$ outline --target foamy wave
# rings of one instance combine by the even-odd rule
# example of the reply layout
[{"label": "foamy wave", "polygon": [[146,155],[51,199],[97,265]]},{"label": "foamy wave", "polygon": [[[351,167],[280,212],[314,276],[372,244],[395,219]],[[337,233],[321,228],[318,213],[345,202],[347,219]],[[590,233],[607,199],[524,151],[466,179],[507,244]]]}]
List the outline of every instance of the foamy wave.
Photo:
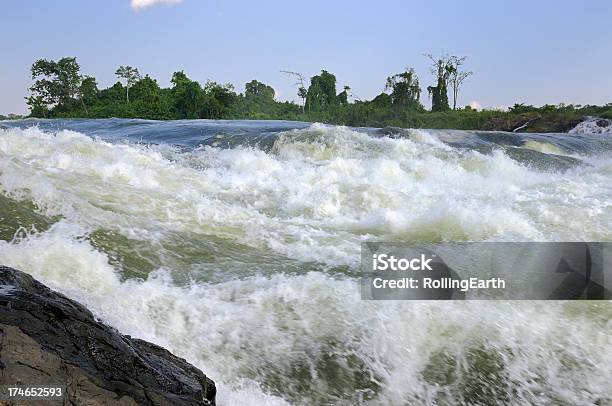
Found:
[{"label": "foamy wave", "polygon": [[[60,215],[62,219],[44,233],[33,233],[13,242],[0,242],[0,263],[20,268],[90,307],[98,316],[127,334],[154,341],[196,364],[220,384],[220,404],[302,404],[337,403],[400,404],[473,402],[511,395],[516,403],[604,404],[611,402],[612,346],[610,339],[610,304],[456,303],[380,303],[359,301],[358,281],[352,276],[359,258],[359,243],[366,239],[398,241],[509,240],[612,240],[611,165],[609,158],[589,158],[589,165],[562,172],[533,170],[516,162],[500,149],[487,154],[443,144],[434,132],[421,131],[406,139],[376,138],[350,129],[317,125],[281,134],[270,149],[201,147],[189,151],[166,145],[151,146],[111,143],[66,130],[51,134],[36,128],[0,130],[0,191],[14,199],[33,200],[43,215]],[[139,280],[115,256],[125,255],[148,267]],[[100,243],[94,236],[102,230],[112,236]],[[212,277],[219,269],[232,277]]]},{"label": "foamy wave", "polygon": [[612,400],[608,388],[612,372],[610,335],[600,333],[611,328],[611,307],[604,303],[548,304],[487,302],[483,303],[360,302],[357,280],[314,272],[298,276],[277,275],[215,284],[177,286],[167,272],[160,269],[143,281],[121,280],[104,255],[77,236],[83,231],[66,224],[58,224],[46,233],[32,236],[17,243],[0,243],[0,262],[26,270],[49,285],[86,304],[101,318],[126,333],[158,343],[194,363],[217,381],[219,388],[219,404],[298,404],[334,402],[381,404],[430,403],[465,398],[478,402],[513,393],[514,402],[546,405],[555,402],[574,404],[606,403]]},{"label": "foamy wave", "polygon": [[[375,138],[344,128],[314,126],[306,130],[297,130],[281,136],[270,153],[250,148],[221,149],[210,147],[184,152],[166,146],[152,147],[111,144],[68,131],[50,135],[34,128],[23,130],[5,130],[0,138],[0,155],[3,165],[0,183],[5,192],[15,194],[26,193],[50,213],[78,217],[78,222],[97,227],[119,229],[125,234],[158,239],[160,230],[171,232],[191,231],[219,236],[258,248],[271,249],[294,258],[340,264],[355,261],[357,243],[362,237],[429,239],[436,233],[441,240],[463,239],[480,240],[517,235],[524,239],[589,238],[589,227],[572,227],[566,219],[540,221],[542,214],[557,213],[560,205],[572,210],[580,221],[598,228],[594,221],[579,211],[593,209],[591,196],[597,191],[609,191],[609,183],[602,184],[597,171],[587,169],[568,174],[540,173],[522,166],[499,151],[491,155],[450,148],[431,135],[408,139]],[[564,203],[567,188],[585,190],[572,201],[572,208]],[[544,191],[546,199],[539,198]]]},{"label": "foamy wave", "polygon": [[612,120],[605,119],[596,117],[588,117],[580,123],[575,127],[568,132],[571,134],[612,134]]}]

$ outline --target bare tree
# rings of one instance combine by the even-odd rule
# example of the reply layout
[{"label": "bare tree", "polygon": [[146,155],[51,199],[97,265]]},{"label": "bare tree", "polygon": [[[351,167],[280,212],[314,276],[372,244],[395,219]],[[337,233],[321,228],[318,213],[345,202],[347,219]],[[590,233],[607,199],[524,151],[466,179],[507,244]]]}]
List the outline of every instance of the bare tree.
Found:
[{"label": "bare tree", "polygon": [[465,71],[459,70],[464,63],[467,57],[463,56],[464,57],[451,56],[449,59],[449,63],[451,68],[450,73],[449,81],[452,88],[453,96],[453,110],[456,110],[456,106],[459,90],[462,85],[466,80],[469,76],[473,75],[473,71]]},{"label": "bare tree", "polygon": [[305,113],[305,105],[307,94],[307,90],[305,86],[305,78],[301,73],[290,71],[281,70],[281,73],[284,73],[290,75],[296,79],[296,83],[293,85],[298,87],[298,95],[302,100],[302,112]]}]

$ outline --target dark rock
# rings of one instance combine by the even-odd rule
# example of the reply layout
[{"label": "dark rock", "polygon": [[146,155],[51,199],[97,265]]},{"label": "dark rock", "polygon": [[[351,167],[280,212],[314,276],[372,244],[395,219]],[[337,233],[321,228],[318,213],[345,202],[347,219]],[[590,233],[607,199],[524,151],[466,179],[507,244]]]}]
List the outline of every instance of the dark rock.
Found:
[{"label": "dark rock", "polygon": [[373,135],[384,136],[395,139],[398,138],[410,138],[410,131],[411,130],[397,127],[386,127],[379,129],[377,129]]},{"label": "dark rock", "polygon": [[604,128],[609,126],[612,125],[612,121],[604,119],[599,119],[596,121],[596,125],[599,127],[600,127]]},{"label": "dark rock", "polygon": [[91,312],[78,303],[48,288],[29,275],[13,269],[0,266],[0,385],[63,385],[67,395],[64,404],[106,405],[111,404],[140,405],[215,405],[216,385],[198,369],[166,350],[148,342],[122,335],[114,329],[95,320]]}]

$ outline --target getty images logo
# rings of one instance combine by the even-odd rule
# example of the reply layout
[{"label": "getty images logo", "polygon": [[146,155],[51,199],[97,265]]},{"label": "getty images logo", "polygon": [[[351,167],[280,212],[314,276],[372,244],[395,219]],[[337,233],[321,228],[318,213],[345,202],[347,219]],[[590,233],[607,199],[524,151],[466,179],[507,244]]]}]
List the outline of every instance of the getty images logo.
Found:
[{"label": "getty images logo", "polygon": [[427,258],[426,254],[421,254],[420,257],[410,259],[404,258],[396,258],[395,256],[386,254],[373,254],[373,259],[372,266],[374,271],[422,271],[433,270],[429,263],[434,259],[432,258]]}]

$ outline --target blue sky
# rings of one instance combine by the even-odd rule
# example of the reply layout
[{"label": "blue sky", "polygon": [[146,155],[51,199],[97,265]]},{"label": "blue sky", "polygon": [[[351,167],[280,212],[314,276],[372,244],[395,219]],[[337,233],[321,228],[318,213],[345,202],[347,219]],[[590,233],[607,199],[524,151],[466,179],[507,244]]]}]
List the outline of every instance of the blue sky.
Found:
[{"label": "blue sky", "polygon": [[[533,104],[555,103],[598,104],[612,102],[612,1],[515,0],[511,1],[375,1],[313,0],[303,1],[165,0],[176,4],[156,4],[135,10],[130,0],[5,0],[1,7],[0,113],[25,113],[27,109],[23,99],[30,84],[29,68],[35,59],[77,56],[83,73],[95,76],[102,88],[115,82],[114,72],[119,65],[130,64],[158,79],[162,86],[168,86],[172,71],[183,70],[192,78],[203,82],[207,79],[233,83],[240,92],[245,82],[255,78],[273,86],[280,100],[296,98],[292,80],[279,72],[283,69],[299,71],[310,77],[324,68],[336,75],[339,88],[347,83],[360,98],[370,98],[382,91],[387,76],[409,66],[416,68],[423,88],[433,83],[424,54],[445,52],[468,56],[466,68],[475,72],[460,96],[459,105],[475,102],[488,107],[506,106],[518,102]],[[157,0],[134,0],[142,5]],[[429,104],[424,91],[423,102]]]}]

